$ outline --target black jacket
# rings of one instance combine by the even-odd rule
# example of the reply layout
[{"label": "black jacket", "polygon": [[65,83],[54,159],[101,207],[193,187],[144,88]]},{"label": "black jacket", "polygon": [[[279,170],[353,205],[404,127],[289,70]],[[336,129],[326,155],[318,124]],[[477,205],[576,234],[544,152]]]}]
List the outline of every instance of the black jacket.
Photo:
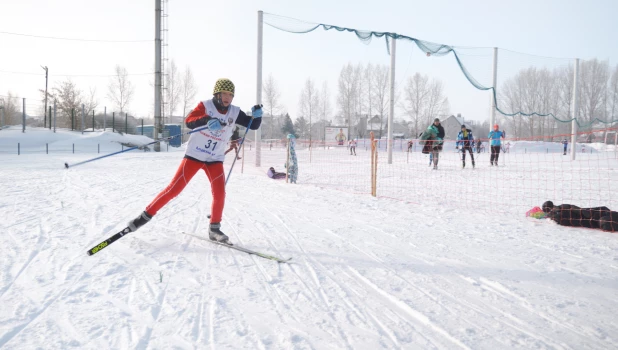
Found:
[{"label": "black jacket", "polygon": [[581,208],[577,206],[569,204],[563,204],[553,207],[548,214],[548,217],[560,225],[565,226],[595,228],[600,228],[600,220],[602,217],[610,215],[612,213],[609,208],[605,207]]}]

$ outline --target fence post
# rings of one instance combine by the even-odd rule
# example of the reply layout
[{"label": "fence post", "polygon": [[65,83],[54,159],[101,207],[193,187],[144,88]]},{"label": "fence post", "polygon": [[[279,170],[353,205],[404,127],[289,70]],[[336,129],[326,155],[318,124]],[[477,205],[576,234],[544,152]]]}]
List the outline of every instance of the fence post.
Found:
[{"label": "fence post", "polygon": [[128,113],[125,113],[125,134],[128,134]]},{"label": "fence post", "polygon": [[71,111],[71,129],[73,132],[74,128],[74,108],[72,108]]},{"label": "fence post", "polygon": [[98,144],[98,152],[96,153],[100,153],[100,144]]},{"label": "fence post", "polygon": [[53,122],[54,134],[56,131],[56,126],[57,114],[57,110],[56,99],[54,99],[54,103]]},{"label": "fence post", "polygon": [[20,143],[18,143],[18,155],[20,155]]},{"label": "fence post", "polygon": [[82,135],[84,134],[85,124],[85,106],[86,105],[82,104],[81,122],[81,129]]},{"label": "fence post", "polygon": [[[49,128],[51,131],[51,126],[52,122],[51,124],[52,114],[52,108],[51,106],[47,107],[49,108]],[[48,125],[44,126],[47,127],[47,126]]]},{"label": "fence post", "polygon": [[22,117],[22,133],[25,133],[26,123],[26,98],[23,98]]},{"label": "fence post", "polygon": [[48,143],[46,143],[46,154],[48,154]]},{"label": "fence post", "polygon": [[95,130],[95,112],[93,108],[92,115],[92,121],[93,127],[92,125],[93,129],[93,133]]},{"label": "fence post", "polygon": [[115,132],[115,112],[113,112],[112,117],[112,132]]}]

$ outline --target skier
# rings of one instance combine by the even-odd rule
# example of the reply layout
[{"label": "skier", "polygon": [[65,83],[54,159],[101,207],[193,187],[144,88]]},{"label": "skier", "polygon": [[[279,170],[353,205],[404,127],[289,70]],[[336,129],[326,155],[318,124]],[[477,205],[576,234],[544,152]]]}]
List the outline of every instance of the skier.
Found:
[{"label": "skier", "polygon": [[599,228],[605,231],[615,232],[618,231],[618,212],[612,211],[606,207],[581,208],[577,206],[569,204],[563,204],[556,206],[551,201],[547,201],[543,204],[542,208],[549,218],[553,220],[560,225],[565,226],[595,228]]},{"label": "skier", "polygon": [[562,140],[563,148],[563,155],[566,155],[567,151],[568,142],[566,138]]},{"label": "skier", "polygon": [[481,153],[482,143],[481,138],[477,139],[476,146],[476,150],[479,155]]},{"label": "skier", "polygon": [[[230,145],[229,149],[225,151],[225,154],[229,153],[230,151],[235,150],[235,155],[238,151],[239,144],[241,137],[240,139],[239,132],[239,128],[240,127],[236,126],[233,133],[231,137]],[[241,157],[237,155],[237,159],[241,160]]]},{"label": "skier", "polygon": [[491,151],[491,155],[490,160],[491,166],[498,166],[498,160],[501,148],[501,143],[500,138],[505,138],[505,131],[499,131],[499,125],[495,124],[493,127],[493,131],[489,131],[488,137],[490,140]]},{"label": "skier", "polygon": [[424,144],[422,151],[425,154],[430,153],[430,167],[432,160],[434,165],[432,169],[437,170],[437,166],[439,161],[439,153],[443,147],[443,139],[445,135],[444,129],[440,123],[439,118],[435,118],[434,121],[421,136],[421,140],[423,140]]},{"label": "skier", "polygon": [[456,149],[458,149],[461,143],[462,149],[462,167],[465,168],[466,149],[470,154],[472,162],[472,167],[475,168],[475,162],[473,153],[472,148],[473,143],[474,145],[474,138],[471,130],[466,128],[465,124],[462,123],[461,130],[458,134],[456,145]]},{"label": "skier", "polygon": [[356,153],[357,139],[353,139],[355,140],[350,140],[350,155],[352,155],[356,156]]},{"label": "skier", "polygon": [[289,161],[285,165],[290,183],[296,183],[298,172],[298,164],[295,149],[295,136],[292,134],[288,134],[287,137],[289,140]]},{"label": "skier", "polygon": [[230,138],[236,124],[247,127],[251,122],[250,129],[255,131],[260,127],[262,113],[261,106],[257,105],[251,108],[253,118],[247,115],[238,107],[231,104],[235,93],[235,85],[228,79],[223,78],[217,80],[213,92],[213,99],[201,101],[186,118],[185,123],[188,128],[193,129],[207,125],[208,128],[192,134],[189,139],[186,152],[173,179],[167,187],[155,197],[142,213],[127,225],[132,233],[148,222],[165,205],[182,191],[186,185],[199,170],[203,170],[209,179],[213,196],[209,229],[209,239],[227,244],[229,238],[220,230],[225,198],[225,178],[223,166],[225,144]]},{"label": "skier", "polygon": [[413,140],[409,140],[407,144],[407,150],[408,152],[412,152],[413,147],[414,143]]}]

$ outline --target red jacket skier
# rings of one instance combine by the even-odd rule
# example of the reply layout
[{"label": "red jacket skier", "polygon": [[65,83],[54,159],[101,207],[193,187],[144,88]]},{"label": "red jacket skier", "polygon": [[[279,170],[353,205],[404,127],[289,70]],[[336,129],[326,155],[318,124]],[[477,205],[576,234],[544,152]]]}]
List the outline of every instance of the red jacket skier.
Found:
[{"label": "red jacket skier", "polygon": [[169,185],[160,193],[153,200],[140,215],[128,224],[131,232],[135,231],[150,220],[160,209],[181,192],[195,174],[200,170],[204,171],[210,182],[213,199],[211,209],[211,216],[209,230],[209,239],[226,243],[229,237],[219,230],[225,199],[225,178],[223,164],[225,153],[225,147],[234,131],[236,124],[247,127],[251,121],[251,130],[257,130],[261,123],[262,110],[260,105],[252,107],[253,120],[237,107],[231,104],[235,94],[235,85],[228,79],[218,79],[215,85],[212,99],[203,101],[186,117],[185,123],[188,128],[193,129],[207,125],[209,128],[192,133],[188,141],[186,153],[175,175]]}]

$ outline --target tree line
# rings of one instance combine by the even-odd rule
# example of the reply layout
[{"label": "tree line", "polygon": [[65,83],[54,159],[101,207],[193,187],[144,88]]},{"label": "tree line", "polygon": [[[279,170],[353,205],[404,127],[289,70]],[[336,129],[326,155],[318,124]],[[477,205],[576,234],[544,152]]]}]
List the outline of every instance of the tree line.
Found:
[{"label": "tree line", "polygon": [[[49,107],[56,101],[57,114],[56,127],[71,128],[73,123],[73,118],[81,118],[83,104],[86,119],[100,106],[99,95],[94,87],[85,90],[69,78],[57,82],[47,91],[40,89],[41,103],[47,98]],[[162,112],[165,117],[173,116],[180,112],[183,117],[187,114],[187,110],[193,102],[198,88],[191,70],[188,66],[181,72],[173,60],[171,60],[163,77],[164,82]],[[109,80],[105,97],[111,104],[107,111],[109,116],[114,113],[119,116],[123,116],[130,112],[130,105],[134,98],[135,87],[130,79],[130,75],[126,68],[116,64],[114,73]],[[4,100],[5,124],[12,125],[21,124],[21,103],[10,91]],[[49,114],[43,106],[36,113],[41,116]],[[99,113],[96,118],[102,120],[103,113]],[[132,122],[134,125],[136,119],[132,117]],[[155,86],[151,82],[151,87]]]}]

